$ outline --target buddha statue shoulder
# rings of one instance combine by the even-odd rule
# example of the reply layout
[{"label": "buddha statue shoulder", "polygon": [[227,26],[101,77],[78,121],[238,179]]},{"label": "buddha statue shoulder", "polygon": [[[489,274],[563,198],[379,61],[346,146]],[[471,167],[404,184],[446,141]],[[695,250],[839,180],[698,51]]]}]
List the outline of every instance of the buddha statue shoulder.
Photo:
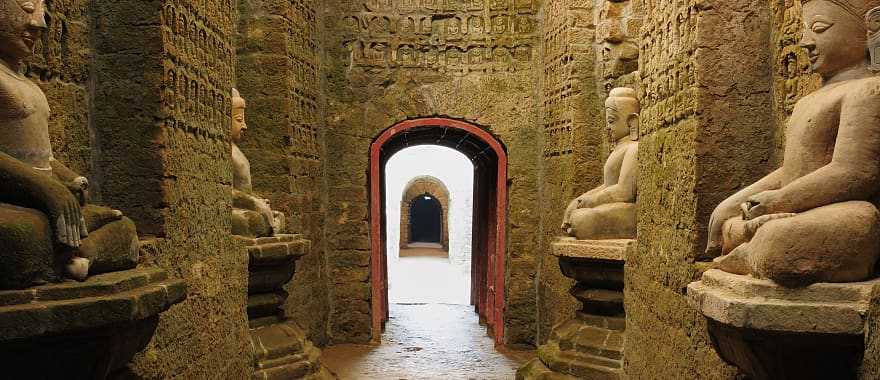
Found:
[{"label": "buddha statue shoulder", "polygon": [[89,275],[133,268],[137,265],[138,243],[134,224],[118,211],[90,204],[88,194],[89,181],[53,157],[48,125],[50,110],[46,97],[39,87],[21,73],[24,59],[32,55],[35,42],[46,28],[44,3],[40,0],[0,0],[0,248],[0,289],[24,288],[52,281],[60,281],[66,277],[83,280]]},{"label": "buddha statue shoulder", "polygon": [[880,216],[877,205],[880,188],[880,80],[869,69],[869,50],[876,50],[872,42],[880,26],[880,0],[805,0],[802,9],[804,31],[800,45],[808,53],[812,71],[822,76],[822,87],[797,102],[787,125],[784,161],[780,168],[725,200],[713,211],[706,254],[714,256],[719,270],[773,280],[783,286],[795,287],[820,282],[855,282],[872,278],[880,251]]},{"label": "buddha statue shoulder", "polygon": [[640,104],[635,90],[628,88],[617,88],[611,91],[605,104],[606,120],[606,131],[613,148],[604,166],[603,177],[603,184],[578,197],[570,203],[565,213],[562,228],[567,235],[582,240],[631,239],[636,237],[636,205],[638,166],[638,135]]},{"label": "buddha statue shoulder", "polygon": [[268,200],[257,196],[253,192],[251,177],[250,164],[247,158],[238,146],[248,128],[245,118],[246,102],[237,90],[233,89],[232,105],[231,146],[231,155],[233,174],[233,200],[232,233],[236,235],[251,237],[264,237],[271,236],[277,233],[281,233],[284,228],[284,213],[272,210]]}]

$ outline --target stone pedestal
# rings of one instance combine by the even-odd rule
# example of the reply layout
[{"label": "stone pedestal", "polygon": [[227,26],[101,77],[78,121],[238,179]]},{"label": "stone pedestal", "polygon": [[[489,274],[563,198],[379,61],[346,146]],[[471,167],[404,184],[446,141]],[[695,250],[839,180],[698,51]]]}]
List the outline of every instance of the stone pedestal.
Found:
[{"label": "stone pedestal", "polygon": [[0,291],[0,364],[3,378],[22,379],[97,379],[125,377],[127,363],[149,343],[158,324],[159,314],[186,298],[187,290],[184,281],[169,279],[167,273],[160,269],[135,269],[93,276],[84,282],[68,282],[12,291]]},{"label": "stone pedestal", "polygon": [[871,302],[880,286],[880,280],[856,283],[829,284],[821,283],[802,288],[785,288],[770,281],[732,274],[717,270],[708,270],[699,281],[688,285],[688,302],[707,318],[709,331],[716,350],[723,359],[736,366],[751,379],[855,379],[865,350],[866,316]]},{"label": "stone pedestal", "polygon": [[577,281],[569,292],[584,305],[574,318],[555,327],[548,342],[538,349],[538,358],[532,360],[517,372],[517,379],[543,379],[564,380],[581,378],[604,380],[617,380],[623,378],[623,350],[625,338],[625,314],[623,304],[624,265],[627,251],[635,247],[635,240],[584,240],[564,239],[553,244],[553,254],[559,258],[560,266],[564,275]]},{"label": "stone pedestal", "polygon": [[320,363],[320,351],[309,342],[300,327],[286,317],[282,306],[289,295],[283,288],[292,278],[296,269],[296,261],[310,251],[311,242],[298,235],[275,235],[277,236],[253,239],[235,236],[247,245],[249,258],[248,315],[252,350],[254,358],[254,368],[253,379],[336,379]]}]

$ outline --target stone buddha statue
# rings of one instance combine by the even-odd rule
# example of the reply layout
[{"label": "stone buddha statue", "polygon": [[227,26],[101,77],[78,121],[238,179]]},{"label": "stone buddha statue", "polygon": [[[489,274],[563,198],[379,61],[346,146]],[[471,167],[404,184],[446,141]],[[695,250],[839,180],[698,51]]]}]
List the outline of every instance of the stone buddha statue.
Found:
[{"label": "stone buddha statue", "polygon": [[565,213],[562,228],[568,235],[581,240],[591,240],[636,238],[636,204],[638,165],[638,135],[640,104],[635,90],[628,88],[616,88],[611,91],[605,104],[606,116],[606,130],[613,147],[604,167],[604,184],[580,196],[570,203]]},{"label": "stone buddha statue", "polygon": [[23,60],[32,54],[35,42],[46,28],[43,0],[0,0],[0,237],[0,289],[24,288],[68,277],[83,281],[88,275],[133,268],[137,265],[138,243],[135,225],[118,211],[88,203],[88,180],[70,169],[53,157],[48,124],[50,111],[47,99],[39,87],[21,74]]},{"label": "stone buddha statue", "polygon": [[802,11],[805,30],[800,45],[808,52],[812,70],[820,75],[823,81],[822,87],[797,102],[787,126],[783,166],[724,201],[714,211],[711,218],[707,254],[715,256],[719,269],[732,273],[769,279],[783,286],[803,286],[817,282],[857,282],[873,277],[880,249],[880,215],[876,206],[880,187],[880,80],[869,71],[868,41],[880,24],[865,15],[876,15],[880,0],[805,0]]},{"label": "stone buddha statue", "polygon": [[272,210],[267,199],[261,198],[253,194],[250,167],[250,163],[237,144],[242,138],[248,127],[245,120],[246,102],[237,90],[233,88],[232,109],[232,124],[231,128],[232,146],[233,181],[233,204],[232,231],[234,235],[250,237],[262,237],[271,236],[282,231],[284,227],[284,213]]}]

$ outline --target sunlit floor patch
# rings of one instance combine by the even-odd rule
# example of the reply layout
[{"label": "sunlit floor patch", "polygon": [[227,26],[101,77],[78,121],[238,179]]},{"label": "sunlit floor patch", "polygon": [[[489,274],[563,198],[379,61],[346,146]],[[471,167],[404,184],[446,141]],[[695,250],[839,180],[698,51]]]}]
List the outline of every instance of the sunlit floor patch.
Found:
[{"label": "sunlit floor patch", "polygon": [[391,304],[390,309],[391,318],[386,326],[381,346],[357,345],[340,345],[324,349],[322,361],[342,379],[362,380],[385,380],[404,379],[411,380],[470,379],[505,380],[514,378],[517,367],[533,356],[530,351],[519,351],[497,350],[491,338],[487,336],[485,327],[480,325],[472,306],[440,304]]}]

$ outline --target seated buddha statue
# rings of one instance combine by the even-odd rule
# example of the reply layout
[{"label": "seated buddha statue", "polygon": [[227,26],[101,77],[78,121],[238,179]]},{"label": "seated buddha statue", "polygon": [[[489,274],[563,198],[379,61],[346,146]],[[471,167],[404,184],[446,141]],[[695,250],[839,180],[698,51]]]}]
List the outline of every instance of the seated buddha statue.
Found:
[{"label": "seated buddha statue", "polygon": [[89,275],[134,268],[137,263],[138,243],[135,225],[118,211],[90,204],[88,194],[89,181],[54,158],[49,133],[50,110],[46,96],[37,85],[21,74],[23,60],[33,53],[34,44],[46,27],[44,5],[42,0],[0,0],[0,249],[0,289],[18,289],[61,280],[66,277],[83,280]]},{"label": "seated buddha statue", "polygon": [[636,204],[638,165],[638,135],[640,104],[635,90],[627,88],[616,88],[611,91],[605,104],[606,118],[606,130],[613,148],[605,164],[603,176],[604,184],[580,196],[570,203],[565,213],[562,227],[566,234],[581,240],[591,240],[636,238]]},{"label": "seated buddha statue", "polygon": [[877,32],[876,7],[880,6],[880,0],[805,0],[802,9],[804,30],[800,46],[808,52],[811,70],[821,76],[823,87],[797,101],[787,125],[784,161],[780,168],[723,201],[715,210],[710,221],[707,254],[714,256],[719,269],[732,273],[768,279],[787,287],[803,286],[818,282],[857,282],[873,277],[880,249],[880,217],[877,206],[880,183],[880,80],[869,71],[868,36]]},{"label": "seated buddha statue", "polygon": [[248,128],[245,119],[246,102],[237,90],[233,88],[231,136],[232,140],[233,188],[233,202],[232,231],[234,235],[250,237],[262,237],[271,236],[282,231],[284,227],[284,213],[272,210],[268,200],[254,195],[251,178],[250,163],[237,144],[241,141],[245,132]]}]

